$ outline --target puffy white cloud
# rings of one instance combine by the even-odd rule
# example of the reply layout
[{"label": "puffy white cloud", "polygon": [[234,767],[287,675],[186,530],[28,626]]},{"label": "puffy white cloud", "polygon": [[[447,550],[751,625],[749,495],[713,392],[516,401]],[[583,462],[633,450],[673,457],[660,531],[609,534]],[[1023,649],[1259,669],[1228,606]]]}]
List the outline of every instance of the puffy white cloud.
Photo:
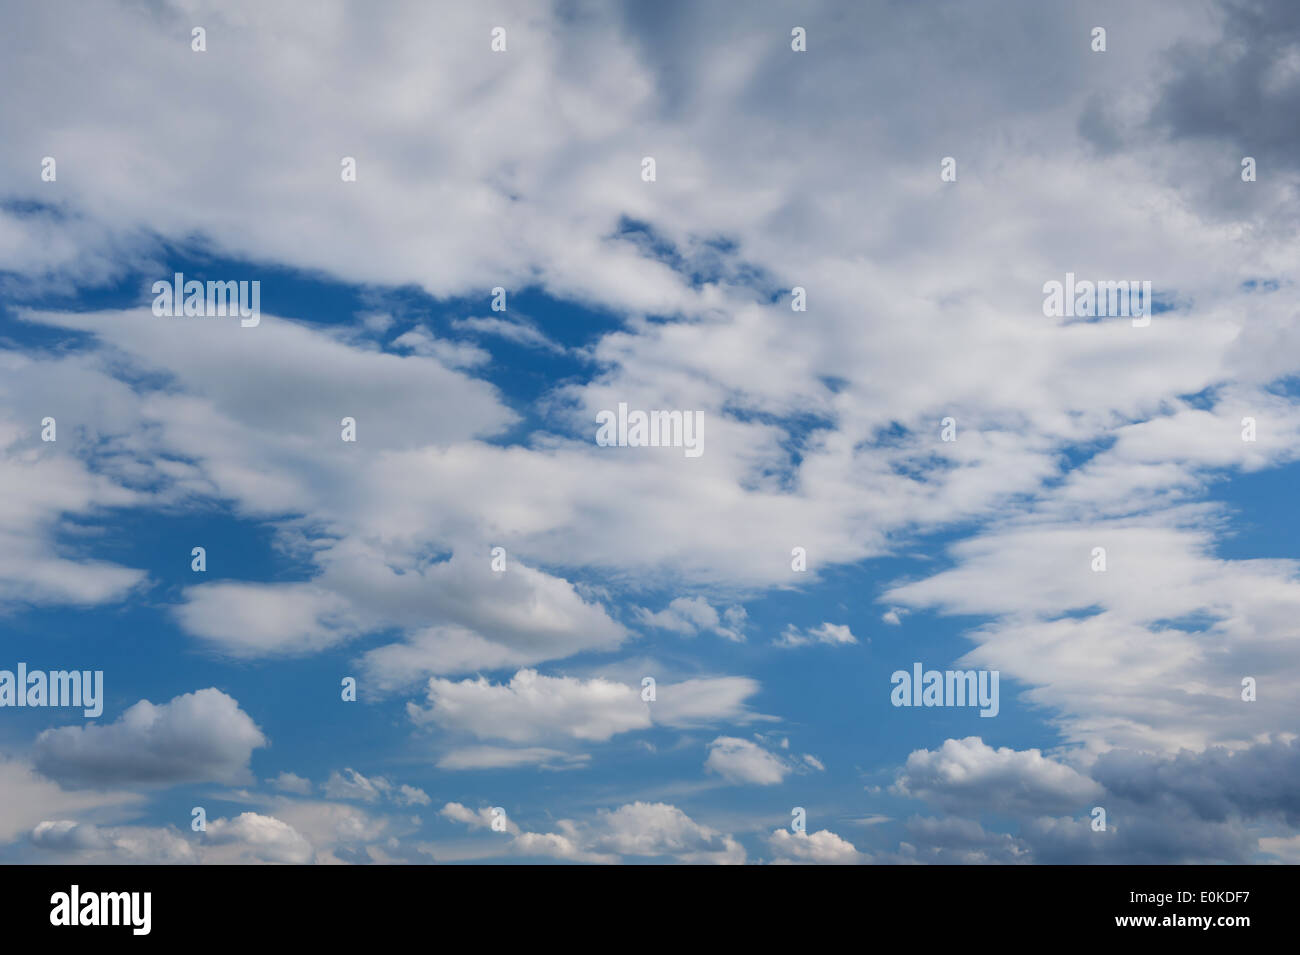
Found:
[{"label": "puffy white cloud", "polygon": [[507,684],[495,684],[483,677],[456,681],[433,677],[428,683],[428,706],[407,703],[407,712],[417,724],[436,726],[446,731],[519,744],[562,739],[598,742],[656,725],[686,727],[753,719],[743,701],[758,690],[756,682],[743,678],[701,678],[657,685],[655,702],[642,701],[640,687],[605,678],[549,677],[527,669],[518,671]]},{"label": "puffy white cloud", "polygon": [[38,850],[37,861],[56,861],[80,864],[251,864],[260,863],[305,864],[316,861],[316,853],[307,839],[290,825],[276,817],[254,812],[244,812],[234,818],[216,818],[207,821],[205,832],[190,837],[172,827],[126,826],[103,826],[70,820],[41,821],[30,833],[30,842]]},{"label": "puffy white cloud", "polygon": [[244,812],[232,819],[219,818],[208,821],[204,839],[208,845],[222,847],[228,846],[237,847],[239,854],[237,858],[221,860],[244,863],[255,861],[289,864],[305,864],[314,860],[314,851],[307,839],[287,823],[275,817],[252,812]]},{"label": "puffy white cloud", "polygon": [[739,864],[744,862],[746,854],[743,848],[730,836],[698,823],[677,807],[663,803],[649,803],[638,801],[612,811],[601,810],[590,828],[596,847],[628,856],[673,856],[685,863]]},{"label": "puffy white cloud", "polygon": [[170,784],[205,781],[233,783],[252,779],[248,766],[253,749],[268,745],[263,733],[233,698],[212,687],[181,695],[160,706],[143,699],[129,708],[113,723],[63,727],[42,731],[33,747],[34,764],[41,773],[68,784],[102,787],[123,784]]},{"label": "puffy white cloud", "polygon": [[[623,626],[612,619],[602,605],[585,600],[570,582],[513,561],[505,573],[494,573],[486,556],[478,561],[458,555],[444,563],[396,574],[380,564],[378,552],[362,560],[336,564],[325,576],[327,583],[338,579],[336,591],[354,595],[357,603],[380,607],[385,618],[413,628],[411,634],[401,643],[390,644],[368,651],[361,659],[367,675],[384,691],[409,686],[427,676],[531,665],[589,650],[613,650],[629,635]],[[449,623],[432,627],[419,626],[432,617],[445,619]]]},{"label": "puffy white cloud", "polygon": [[269,804],[269,813],[300,835],[314,849],[316,862],[320,864],[359,863],[393,861],[392,854],[401,847],[401,837],[409,833],[409,824],[398,818],[375,814],[352,805],[325,801],[279,798]]},{"label": "puffy white cloud", "polygon": [[863,856],[851,843],[829,830],[820,830],[810,834],[803,832],[797,833],[784,829],[774,830],[767,841],[774,855],[773,862],[783,864],[857,864],[863,861]]},{"label": "puffy white cloud", "polygon": [[740,784],[770,785],[782,782],[792,770],[786,761],[750,741],[738,738],[721,736],[714,739],[709,745],[709,752],[704,765],[707,770],[721,776],[729,782]]},{"label": "puffy white cloud", "polygon": [[[556,824],[557,832],[544,833],[522,830],[511,821],[509,850],[513,855],[551,857],[576,861],[607,863],[627,859],[667,859],[688,864],[744,864],[746,851],[733,837],[696,822],[680,809],[669,804],[636,801],[611,810],[600,810],[592,817],[582,820],[561,819]],[[450,803],[441,810],[443,816],[476,829],[490,828],[493,816],[490,809],[471,810],[458,803]]]},{"label": "puffy white cloud", "polygon": [[187,632],[214,642],[232,656],[248,656],[317,651],[357,635],[364,629],[347,601],[334,592],[309,584],[270,584],[235,582],[216,582],[187,588],[184,603],[176,608],[177,619]]},{"label": "puffy white cloud", "polygon": [[649,704],[642,702],[637,688],[599,678],[585,681],[569,677],[546,677],[532,670],[520,670],[508,684],[494,684],[483,678],[456,682],[438,678],[429,680],[427,709],[408,703],[408,712],[417,723],[431,723],[446,729],[469,733],[477,737],[527,743],[557,735],[590,741],[604,741],[615,735],[652,726]]},{"label": "puffy white cloud", "polygon": [[1057,811],[1077,811],[1089,807],[1102,790],[1096,782],[1071,767],[1046,757],[1037,749],[1018,751],[1006,747],[994,748],[974,736],[963,739],[949,739],[937,750],[917,750],[910,754],[895,784],[897,793],[923,799],[939,807],[957,811],[986,810],[999,812],[1045,814]]},{"label": "puffy white cloud", "polygon": [[676,632],[688,636],[693,636],[703,631],[708,631],[727,639],[739,642],[744,640],[743,629],[748,615],[743,607],[737,605],[727,608],[721,616],[709,602],[701,597],[681,597],[673,599],[665,610],[653,613],[643,608],[638,608],[638,618],[647,626]]},{"label": "puffy white cloud", "polygon": [[50,853],[64,861],[74,861],[79,864],[140,864],[159,865],[192,864],[200,861],[200,854],[194,843],[189,842],[179,831],[170,827],[117,826],[103,827],[71,820],[46,820],[35,826],[30,835],[32,844],[43,853]]}]

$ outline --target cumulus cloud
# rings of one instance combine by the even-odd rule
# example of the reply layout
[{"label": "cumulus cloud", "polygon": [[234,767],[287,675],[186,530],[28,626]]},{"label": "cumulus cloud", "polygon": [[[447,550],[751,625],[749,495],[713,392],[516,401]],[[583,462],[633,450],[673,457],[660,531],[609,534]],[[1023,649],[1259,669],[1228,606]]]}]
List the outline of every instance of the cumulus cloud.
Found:
[{"label": "cumulus cloud", "polygon": [[105,827],[69,820],[46,820],[36,825],[30,834],[31,844],[44,854],[83,864],[139,864],[158,865],[191,864],[201,861],[198,849],[177,830],[170,827],[117,826]]},{"label": "cumulus cloud", "polygon": [[290,825],[277,818],[253,812],[245,812],[232,819],[217,818],[208,822],[204,839],[211,846],[235,846],[240,850],[240,862],[258,861],[288,864],[304,864],[313,861],[314,851],[310,843]]},{"label": "cumulus cloud", "polygon": [[134,807],[143,800],[140,795],[126,791],[95,791],[65,789],[53,780],[43,776],[26,760],[0,754],[0,790],[6,794],[0,806],[0,843],[8,842],[55,814],[77,815],[109,811],[120,812]]},{"label": "cumulus cloud", "polygon": [[484,678],[457,682],[436,678],[429,680],[427,709],[408,703],[408,712],[417,723],[428,723],[480,737],[527,743],[557,735],[585,741],[604,741],[615,735],[652,726],[650,706],[642,701],[637,688],[599,678],[585,681],[569,677],[546,677],[532,670],[520,670],[508,684],[493,684]]},{"label": "cumulus cloud", "polygon": [[1151,812],[1184,811],[1204,821],[1221,822],[1233,818],[1274,820],[1292,827],[1300,826],[1300,803],[1295,794],[1300,791],[1300,744],[1295,740],[1270,740],[1235,751],[1216,746],[1201,752],[1182,751],[1173,757],[1113,749],[1098,758],[1090,774],[1111,793]]},{"label": "cumulus cloud", "polygon": [[771,785],[782,782],[791,769],[786,761],[753,742],[739,738],[722,736],[715,738],[709,745],[709,752],[705,762],[705,769],[721,776],[729,782],[739,784]]},{"label": "cumulus cloud", "polygon": [[[3,288],[22,297],[169,274],[172,249],[195,241],[250,274],[285,266],[377,291],[414,286],[442,302],[504,283],[610,316],[580,347],[592,367],[523,409],[502,397],[487,349],[507,340],[560,356],[559,329],[506,317],[464,320],[448,335],[367,309],[346,329],[280,316],[270,281],[261,326],[158,321],[146,311],[16,311],[20,338],[0,345],[0,604],[102,606],[144,591],[147,572],[95,553],[92,533],[116,511],[212,505],[268,528],[310,571],[301,582],[215,580],[182,589],[173,619],[208,648],[245,660],[307,654],[394,630],[359,658],[368,693],[430,688],[412,717],[456,737],[516,745],[451,748],[449,766],[558,766],[581,758],[561,744],[598,743],[659,724],[680,729],[751,720],[756,681],[730,676],[663,685],[653,707],[614,681],[542,677],[528,667],[622,647],[632,634],[576,580],[692,591],[662,608],[627,613],[649,630],[743,638],[742,600],[769,588],[803,586],[943,528],[965,539],[881,595],[889,626],[909,612],[986,617],[963,664],[998,668],[1079,749],[1076,762],[959,739],[911,754],[898,787],[938,806],[1032,816],[1014,839],[967,819],[916,820],[896,861],[1247,858],[1256,838],[1242,820],[1295,823],[1280,792],[1230,782],[1232,760],[1287,781],[1292,755],[1271,736],[1296,723],[1298,562],[1223,556],[1227,508],[1204,502],[1211,484],[1296,462],[1300,428],[1295,393],[1298,171],[1295,128],[1297,16],[1287,0],[1234,0],[1205,9],[1163,0],[1111,10],[1112,46],[1104,70],[1085,69],[1090,12],[1065,3],[902,9],[882,23],[868,11],[812,2],[816,57],[777,55],[768,2],[746,17],[702,5],[685,21],[630,7],[530,11],[511,20],[515,56],[492,59],[460,41],[431,61],[425,38],[482,36],[476,12],[412,3],[381,19],[347,7],[304,21],[251,1],[226,5],[209,28],[241,37],[224,48],[220,85],[178,41],[174,16],[140,19],[106,3],[65,18],[47,4],[17,6],[0,43],[0,76],[8,90],[31,90],[30,50],[67,67],[0,114]],[[94,785],[242,779],[262,733],[240,709],[139,703],[115,724],[43,732],[32,756],[50,778]],[[700,409],[708,419],[708,453],[696,460],[595,450],[588,434],[593,412],[619,403]],[[1149,326],[1045,319],[1040,288],[1066,273],[1151,279],[1162,307]],[[309,808],[318,824],[292,822],[323,858],[362,851],[359,840],[316,833],[383,829],[355,807]],[[330,175],[299,175],[338,155],[337,128],[371,145],[351,199]],[[583,828],[525,835],[556,858],[594,858],[616,851]],[[1074,813],[1102,787],[1132,810],[1101,840]],[[231,165],[223,123],[192,123],[194,102],[241,120],[245,159]],[[651,133],[662,175],[646,190],[626,149]],[[20,770],[21,820],[33,796],[75,799],[52,781]],[[784,633],[786,644],[852,642],[848,623]],[[740,776],[765,759],[729,741],[709,753]],[[959,183],[940,184],[934,165],[956,142],[965,143]],[[42,184],[30,164],[53,144],[67,176]],[[111,847],[127,835],[49,830],[42,837]],[[814,321],[789,321],[788,289],[807,287]],[[1240,678],[1267,672],[1270,691],[1242,706]],[[184,154],[157,150],[157,128],[186,130]],[[111,84],[97,59],[67,55],[85,48],[118,50]],[[147,112],[122,107],[125,88],[155,91]],[[484,542],[507,546],[510,571],[491,572]],[[792,542],[808,548],[810,574],[791,579]],[[1258,183],[1236,178],[1245,149],[1261,161]],[[34,422],[57,416],[60,442],[40,442]],[[360,423],[355,447],[337,440],[342,414]],[[967,55],[1014,43],[1017,61]],[[937,422],[956,418],[958,440],[938,441]],[[649,831],[675,815],[636,809]],[[1258,441],[1239,439],[1246,415],[1259,419]],[[1107,548],[1108,571],[1090,569],[1094,547]],[[447,678],[496,671],[510,683]]]},{"label": "cumulus cloud", "polygon": [[745,860],[745,852],[733,838],[696,822],[675,806],[663,803],[647,803],[638,801],[611,811],[601,811],[592,825],[592,835],[597,847],[624,855],[652,857],[670,855],[685,863],[739,864]]},{"label": "cumulus cloud", "polygon": [[723,638],[739,642],[744,640],[743,630],[748,615],[743,607],[737,605],[729,607],[721,614],[703,597],[681,597],[672,600],[664,610],[652,613],[644,608],[638,608],[639,619],[647,626],[693,636],[702,632],[711,632]]},{"label": "cumulus cloud", "polygon": [[387,799],[402,805],[428,805],[431,799],[422,789],[405,784],[396,785],[383,776],[367,777],[351,768],[345,768],[344,772],[333,771],[321,788],[329,799],[362,801],[372,803]]},{"label": "cumulus cloud", "polygon": [[782,829],[773,831],[767,841],[774,856],[772,862],[780,864],[858,864],[864,858],[851,843],[829,830],[820,830],[811,834]]},{"label": "cumulus cloud", "polygon": [[[511,822],[509,850],[514,855],[548,857],[577,861],[601,863],[642,859],[674,861],[686,864],[744,864],[746,851],[734,837],[697,822],[676,806],[660,802],[652,803],[637,801],[611,810],[601,809],[592,817],[580,820],[564,819],[557,821],[555,832],[524,831]],[[441,810],[445,817],[475,829],[490,828],[493,817],[490,809],[471,810],[458,803],[450,803]]]},{"label": "cumulus cloud", "polygon": [[756,682],[743,678],[701,678],[657,685],[655,702],[642,701],[640,687],[601,677],[586,679],[545,676],[534,670],[519,670],[507,684],[495,684],[483,677],[454,681],[435,677],[428,682],[427,707],[408,702],[406,711],[415,723],[480,738],[523,744],[562,739],[600,743],[620,734],[648,729],[653,726],[690,727],[725,721],[745,721],[755,718],[742,702],[758,690]]},{"label": "cumulus cloud", "polygon": [[182,695],[158,706],[144,699],[132,706],[114,723],[62,727],[41,732],[32,748],[36,769],[53,779],[74,785],[103,787],[128,783],[158,785],[208,781],[234,783],[251,780],[248,764],[253,750],[268,745],[265,736],[234,699],[213,687]]},{"label": "cumulus cloud", "polygon": [[937,750],[917,750],[910,754],[894,788],[899,794],[919,798],[940,807],[959,811],[982,809],[995,812],[1047,814],[1055,811],[1080,809],[1100,794],[1101,789],[1095,782],[1071,767],[1046,757],[1037,749],[1019,751],[1005,747],[993,748],[974,736],[961,739],[949,739]]},{"label": "cumulus cloud", "polygon": [[[1006,833],[987,831],[977,820],[954,817],[940,818],[928,817],[912,817],[905,824],[906,839],[900,843],[896,855],[879,857],[880,862],[905,864],[975,865],[1027,863],[1034,860],[1033,852],[1024,841]],[[1079,833],[1089,830],[1087,822],[1078,822]]]},{"label": "cumulus cloud", "polygon": [[276,817],[253,812],[243,812],[237,817],[208,819],[205,831],[192,838],[172,827],[126,826],[103,826],[70,820],[49,820],[40,822],[30,833],[30,843],[38,852],[36,861],[59,861],[80,864],[254,864],[258,863],[307,864],[316,861],[316,854],[308,840],[291,826]]}]

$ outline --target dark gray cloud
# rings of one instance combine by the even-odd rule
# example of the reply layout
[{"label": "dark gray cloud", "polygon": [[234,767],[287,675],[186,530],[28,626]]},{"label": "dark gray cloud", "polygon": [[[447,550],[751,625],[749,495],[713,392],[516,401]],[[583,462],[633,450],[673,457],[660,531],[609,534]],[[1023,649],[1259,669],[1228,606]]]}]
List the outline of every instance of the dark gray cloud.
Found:
[{"label": "dark gray cloud", "polygon": [[1300,744],[1274,741],[1234,752],[1217,746],[1198,753],[1185,751],[1172,758],[1116,750],[1103,755],[1093,768],[1092,776],[1114,795],[1143,808],[1186,812],[1203,821],[1222,822],[1235,818],[1252,819],[1278,818],[1293,826],[1300,825]]},{"label": "dark gray cloud", "polygon": [[1216,140],[1242,148],[1261,161],[1300,170],[1300,125],[1294,121],[1300,107],[1300,5],[1291,0],[1224,0],[1224,32],[1218,40],[1205,46],[1179,43],[1167,56],[1177,72],[1164,87],[1150,117],[1151,124],[1175,139]]},{"label": "dark gray cloud", "polygon": [[1027,821],[1021,828],[1020,835],[1037,864],[1172,864],[1247,863],[1256,848],[1256,837],[1239,823],[1207,823],[1182,814],[1163,815],[1146,812],[1130,812],[1109,804],[1106,831],[1093,831],[1090,818],[1040,818]]},{"label": "dark gray cloud", "polygon": [[[1293,232],[1297,182],[1300,178],[1300,128],[1294,120],[1300,105],[1300,6],[1290,0],[1221,0],[1201,29],[1203,35],[1178,38],[1158,57],[1159,70],[1164,74],[1140,114],[1135,115],[1112,91],[1093,90],[1079,115],[1078,131],[1084,140],[1105,155],[1159,147],[1159,155],[1150,159],[1167,185],[1177,189],[1188,206],[1209,220],[1248,220],[1261,230]],[[1256,160],[1256,180],[1252,184],[1241,181],[1242,161],[1246,156]],[[1138,97],[1147,98],[1143,76],[1134,73],[1125,77]],[[1147,24],[1159,35],[1160,23]]]},{"label": "dark gray cloud", "polygon": [[[947,818],[915,817],[905,825],[907,835],[893,861],[976,864],[984,862],[1070,864],[1248,863],[1254,859],[1261,830],[1300,825],[1300,743],[1273,741],[1234,751],[1220,747],[1168,756],[1116,749],[1101,755],[1087,776],[1033,751],[994,749],[973,738],[946,741],[939,749],[912,753],[894,791],[914,796],[950,812]],[[1015,816],[1020,824],[1015,834],[986,829],[983,821],[971,816],[985,812]],[[1106,830],[1094,831],[1090,812],[1094,804],[1106,809]]]}]

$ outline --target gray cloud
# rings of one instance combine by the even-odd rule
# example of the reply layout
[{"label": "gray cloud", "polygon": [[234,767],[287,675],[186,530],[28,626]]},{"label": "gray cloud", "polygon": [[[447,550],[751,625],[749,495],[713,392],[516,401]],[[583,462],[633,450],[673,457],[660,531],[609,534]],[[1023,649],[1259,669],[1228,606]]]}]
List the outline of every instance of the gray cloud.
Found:
[{"label": "gray cloud", "polygon": [[161,706],[142,700],[129,708],[113,723],[63,727],[42,731],[33,747],[34,764],[41,773],[59,782],[82,786],[106,786],[129,783],[151,785],[207,781],[231,783],[250,781],[249,760],[254,749],[268,745],[265,736],[234,699],[212,687],[177,697]]},{"label": "gray cloud", "polygon": [[1300,826],[1300,743],[1276,740],[1232,751],[1222,747],[1212,747],[1200,752],[1183,751],[1171,757],[1115,750],[1101,755],[1090,774],[1112,794],[1150,812],[1181,811],[1208,822],[1222,822],[1232,819],[1278,819],[1293,827]]}]

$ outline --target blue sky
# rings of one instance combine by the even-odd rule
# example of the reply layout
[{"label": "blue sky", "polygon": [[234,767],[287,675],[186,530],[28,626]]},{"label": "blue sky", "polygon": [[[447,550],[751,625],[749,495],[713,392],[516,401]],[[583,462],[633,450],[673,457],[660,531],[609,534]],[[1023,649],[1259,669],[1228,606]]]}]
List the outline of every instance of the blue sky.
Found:
[{"label": "blue sky", "polygon": [[[1275,863],[1300,861],[1297,453],[1296,162],[1271,132],[1300,94],[1300,24],[1285,3],[1024,5],[978,14],[960,4],[713,8],[669,4],[652,24],[631,5],[452,6],[327,4],[307,23],[251,5],[87,5],[67,28],[41,8],[9,7],[3,149],[0,241],[0,668],[103,670],[104,714],[95,721],[70,708],[0,708],[0,861],[13,862]],[[1042,286],[1065,276],[1153,282],[1152,323],[1050,317]],[[151,286],[179,272],[194,280],[260,282],[261,322],[153,315]],[[699,414],[705,450],[598,446],[595,415],[619,405]],[[924,667],[998,672],[1000,708],[892,706],[891,674]],[[89,51],[36,90],[16,35],[38,56]],[[1260,157],[1259,179],[1240,178],[1245,155]],[[790,49],[793,26],[808,29],[808,51]],[[358,702],[339,698],[344,676],[358,680]],[[356,182],[339,177],[341,157],[357,158]],[[1197,84],[1214,70],[1218,102]]]},{"label": "blue sky", "polygon": [[[637,748],[599,745],[591,766],[543,772],[479,771],[454,775],[435,769],[436,740],[407,726],[404,698],[366,699],[354,707],[339,700],[338,679],[355,672],[358,652],[393,635],[389,631],[312,656],[273,661],[234,661],[190,641],[168,611],[194,579],[189,551],[206,546],[209,578],[282,582],[310,580],[311,564],[277,551],[271,528],[213,500],[163,513],[129,507],[103,513],[92,538],[59,541],[83,559],[147,568],[152,585],[147,596],[104,611],[29,609],[5,620],[16,654],[31,667],[104,669],[110,675],[105,713],[119,713],[139,699],[168,700],[202,683],[236,698],[262,700],[255,720],[273,744],[253,753],[249,768],[261,780],[288,772],[319,781],[340,770],[340,753],[362,775],[389,778],[422,788],[438,803],[501,804],[514,816],[548,819],[565,807],[603,808],[608,801],[685,787],[694,817],[724,820],[733,812],[780,827],[791,806],[804,806],[818,822],[859,827],[859,842],[897,839],[895,819],[863,827],[860,820],[907,811],[906,800],[864,790],[890,782],[888,768],[933,738],[981,733],[990,745],[1049,749],[1060,740],[1029,708],[1011,707],[997,721],[980,721],[976,709],[898,710],[889,703],[890,674],[918,660],[943,670],[967,650],[963,632],[980,618],[909,617],[907,631],[881,623],[880,592],[895,579],[929,572],[950,534],[925,535],[897,556],[833,569],[814,585],[773,590],[746,600],[745,643],[651,630],[627,647],[633,658],[651,656],[687,673],[743,672],[763,686],[750,702],[755,712],[773,718],[752,728],[776,739],[817,740],[813,755],[846,771],[830,774],[807,770],[778,786],[751,791],[699,774],[710,735],[654,729],[638,734]],[[255,264],[183,256],[169,249],[171,267],[194,279],[256,271],[286,317],[346,327],[377,302],[403,311],[405,328],[450,329],[452,320],[482,311],[469,301],[440,303],[414,289],[383,290],[332,283]],[[596,364],[554,356],[489,337],[464,337],[493,355],[487,376],[524,419],[554,382],[590,380]],[[587,344],[619,320],[527,290],[512,300],[555,340],[572,348]],[[215,800],[216,812],[242,806],[239,794],[184,784],[153,796],[146,820],[164,826]],[[788,625],[811,629],[826,620],[848,626],[863,637],[853,646],[789,650],[771,644]],[[140,307],[152,275],[135,275],[72,304],[87,311]],[[79,335],[48,337],[6,315],[14,345],[65,352],[84,347]],[[63,719],[58,711],[28,709],[4,724],[16,748]],[[664,606],[682,592],[618,583],[616,606]],[[608,654],[582,653],[540,671],[552,675],[596,671],[610,663]],[[427,812],[407,838],[434,839],[456,826]],[[68,301],[40,300],[7,303],[41,310],[69,307]],[[382,348],[399,328],[367,338]],[[607,584],[598,573],[579,577],[595,587]],[[511,668],[479,671],[499,681]],[[1018,688],[1010,682],[1002,690],[1010,699]],[[528,444],[526,432],[509,442]]]}]

